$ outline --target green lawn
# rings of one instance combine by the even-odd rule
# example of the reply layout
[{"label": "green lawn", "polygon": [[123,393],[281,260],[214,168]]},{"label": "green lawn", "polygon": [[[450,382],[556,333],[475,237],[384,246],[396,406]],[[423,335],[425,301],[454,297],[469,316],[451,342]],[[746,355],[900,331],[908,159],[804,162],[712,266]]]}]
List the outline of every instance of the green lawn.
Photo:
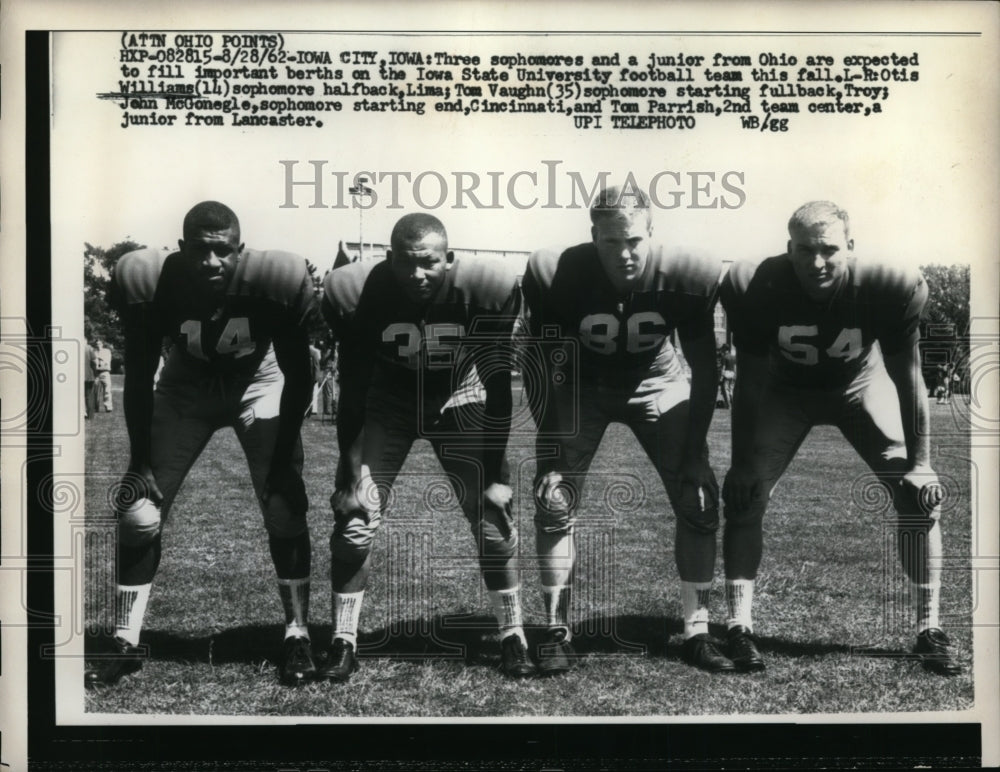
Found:
[{"label": "green lawn", "polygon": [[[238,444],[230,431],[217,434],[185,483],[165,530],[164,557],[154,586],[143,638],[151,657],[141,672],[86,697],[88,712],[326,716],[617,716],[954,710],[972,706],[972,675],[947,680],[926,674],[906,653],[913,641],[906,586],[891,549],[891,519],[852,503],[851,486],[867,470],[835,429],[814,429],[776,492],[765,525],[765,554],[758,584],[755,620],[768,668],[763,674],[719,676],[699,672],[680,662],[680,588],[673,562],[673,518],[655,473],[626,428],[612,424],[597,456],[581,510],[575,619],[579,667],[565,677],[512,683],[501,676],[489,605],[475,565],[471,533],[457,506],[431,513],[424,489],[443,478],[427,443],[416,445],[397,485],[398,515],[385,519],[374,550],[374,569],[361,621],[362,667],[348,685],[313,684],[295,690],[279,686],[273,663],[282,637],[281,614],[264,529]],[[971,665],[970,478],[963,437],[934,442],[934,463],[958,493],[944,520],[945,555],[943,619],[967,666]],[[329,641],[329,506],[337,450],[333,428],[313,416],[303,428],[313,550],[312,639],[319,649]],[[87,487],[88,517],[107,517],[106,475],[124,469],[129,451],[121,409],[87,422],[87,472],[102,482]],[[531,626],[541,620],[530,501],[532,437],[525,432],[514,439],[510,454],[518,499],[526,618]],[[89,554],[88,618],[92,634],[111,619],[100,602],[112,582],[109,554]],[[729,460],[729,413],[719,409],[711,427],[712,462],[721,480]],[[720,553],[712,619],[725,620]],[[953,422],[950,408],[931,405],[935,426]]]}]

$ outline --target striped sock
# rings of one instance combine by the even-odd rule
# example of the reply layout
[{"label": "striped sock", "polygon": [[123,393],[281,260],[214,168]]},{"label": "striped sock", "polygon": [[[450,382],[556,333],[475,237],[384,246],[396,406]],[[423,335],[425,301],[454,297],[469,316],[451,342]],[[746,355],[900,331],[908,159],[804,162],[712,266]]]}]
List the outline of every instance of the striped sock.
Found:
[{"label": "striped sock", "polygon": [[513,634],[517,634],[527,646],[523,630],[519,586],[509,589],[488,591],[489,596],[498,624],[501,640]]},{"label": "striped sock", "polygon": [[725,587],[728,613],[727,624],[728,629],[741,625],[752,631],[753,627],[752,618],[752,608],[754,589],[754,580],[749,579],[726,580]]},{"label": "striped sock", "polygon": [[138,645],[141,629],[151,590],[151,583],[133,586],[117,584],[115,606],[116,612],[115,635],[134,646]]},{"label": "striped sock", "polygon": [[357,633],[364,594],[364,590],[352,593],[332,593],[332,607],[333,637],[343,639],[357,646]]},{"label": "striped sock", "polygon": [[709,615],[708,606],[712,582],[693,582],[681,581],[682,610],[684,621],[684,640],[700,634],[708,634],[708,625]]},{"label": "striped sock", "polygon": [[278,578],[278,588],[285,616],[285,639],[293,636],[309,638],[307,623],[310,587],[309,577],[297,579],[286,579]]}]

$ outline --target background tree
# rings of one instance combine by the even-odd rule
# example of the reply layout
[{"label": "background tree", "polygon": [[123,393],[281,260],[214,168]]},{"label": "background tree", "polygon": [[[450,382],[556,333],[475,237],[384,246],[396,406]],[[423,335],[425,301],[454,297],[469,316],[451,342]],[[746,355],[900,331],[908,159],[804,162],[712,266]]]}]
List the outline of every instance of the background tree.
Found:
[{"label": "background tree", "polygon": [[964,384],[968,374],[964,368],[969,352],[970,294],[970,267],[966,265],[945,265],[931,264],[919,267],[928,284],[929,296],[921,323],[923,362],[923,371],[929,387],[933,389],[936,376],[936,369],[939,364],[957,364],[957,373]]},{"label": "background tree", "polygon": [[117,261],[125,254],[145,246],[127,238],[106,249],[85,242],[84,261],[84,300],[85,334],[89,339],[100,338],[111,345],[116,358],[123,354],[123,338],[118,316],[108,301],[108,291],[110,284],[110,275]]}]

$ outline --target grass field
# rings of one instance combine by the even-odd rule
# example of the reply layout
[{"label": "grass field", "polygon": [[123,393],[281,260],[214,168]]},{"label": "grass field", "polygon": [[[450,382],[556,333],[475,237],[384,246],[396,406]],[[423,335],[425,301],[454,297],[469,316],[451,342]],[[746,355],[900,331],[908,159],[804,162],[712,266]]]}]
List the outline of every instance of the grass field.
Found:
[{"label": "grass field", "polygon": [[[399,507],[383,521],[374,552],[374,569],[361,620],[361,669],[347,685],[313,684],[295,690],[279,686],[273,664],[282,638],[281,612],[264,530],[240,449],[231,431],[218,433],[186,480],[165,529],[164,557],[155,582],[143,635],[150,657],[143,670],[113,687],[86,694],[90,712],[291,716],[625,716],[810,713],[952,710],[972,707],[972,675],[949,679],[929,675],[906,653],[914,642],[906,584],[894,556],[891,514],[868,511],[852,497],[852,486],[868,471],[834,428],[815,428],[777,490],[765,523],[765,554],[757,589],[755,623],[768,669],[762,674],[718,676],[698,672],[680,661],[681,625],[679,585],[673,560],[673,516],[651,466],[626,428],[612,424],[597,456],[582,506],[574,615],[579,667],[561,678],[512,682],[501,676],[492,615],[474,562],[472,536],[458,508],[439,495],[444,479],[427,443],[417,443],[397,484]],[[966,666],[971,666],[970,477],[966,436],[954,434],[933,443],[933,462],[953,495],[944,520],[945,560],[942,618]],[[329,507],[336,456],[334,429],[314,416],[303,427],[313,549],[312,639],[319,650],[329,643]],[[88,518],[107,518],[106,480],[125,468],[129,451],[118,390],[116,410],[87,422],[87,472],[96,483],[86,490]],[[530,434],[521,432],[510,448],[521,535],[522,585],[529,641],[541,616],[529,490],[533,469]],[[96,551],[88,556],[87,612],[91,633],[109,622],[102,600],[111,596],[111,555]],[[717,410],[709,438],[714,469],[721,480],[729,461],[729,413]],[[711,619],[724,622],[721,541]],[[934,427],[954,426],[951,409],[931,404]]]}]

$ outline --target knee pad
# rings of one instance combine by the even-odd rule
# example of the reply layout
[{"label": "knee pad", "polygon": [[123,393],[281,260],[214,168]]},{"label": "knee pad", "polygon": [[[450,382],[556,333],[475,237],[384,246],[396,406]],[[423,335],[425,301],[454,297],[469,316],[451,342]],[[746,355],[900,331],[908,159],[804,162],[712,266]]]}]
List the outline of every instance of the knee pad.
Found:
[{"label": "knee pad", "polygon": [[331,499],[334,515],[334,528],[330,538],[331,555],[335,559],[347,562],[361,562],[367,557],[380,523],[380,510],[368,511],[364,507],[340,508],[345,500],[335,493]]},{"label": "knee pad", "polygon": [[719,511],[717,503],[703,509],[699,506],[679,506],[674,510],[679,524],[686,527],[692,531],[703,534],[711,534],[717,531],[719,524]]},{"label": "knee pad", "polygon": [[518,534],[512,519],[507,512],[492,506],[485,506],[478,530],[474,528],[474,534],[479,540],[481,552],[485,556],[509,558],[516,553],[518,542]]},{"label": "knee pad", "polygon": [[767,505],[767,500],[752,502],[750,506],[744,509],[737,509],[727,504],[725,507],[724,514],[726,524],[736,526],[748,526],[758,524],[763,520],[763,516]]},{"label": "knee pad", "polygon": [[141,498],[119,513],[117,530],[119,542],[124,545],[131,547],[138,547],[150,544],[160,532],[161,522],[161,514],[160,509],[154,502],[147,498]]},{"label": "knee pad", "polygon": [[293,512],[284,497],[279,494],[272,494],[268,499],[267,503],[263,505],[265,526],[269,535],[279,538],[293,538],[299,536],[307,530],[307,519],[304,512],[300,513]]},{"label": "knee pad", "polygon": [[574,490],[564,482],[562,476],[556,472],[549,472],[542,477],[535,487],[535,502],[536,510],[534,520],[537,528],[546,533],[570,533],[576,518],[576,496]]}]

